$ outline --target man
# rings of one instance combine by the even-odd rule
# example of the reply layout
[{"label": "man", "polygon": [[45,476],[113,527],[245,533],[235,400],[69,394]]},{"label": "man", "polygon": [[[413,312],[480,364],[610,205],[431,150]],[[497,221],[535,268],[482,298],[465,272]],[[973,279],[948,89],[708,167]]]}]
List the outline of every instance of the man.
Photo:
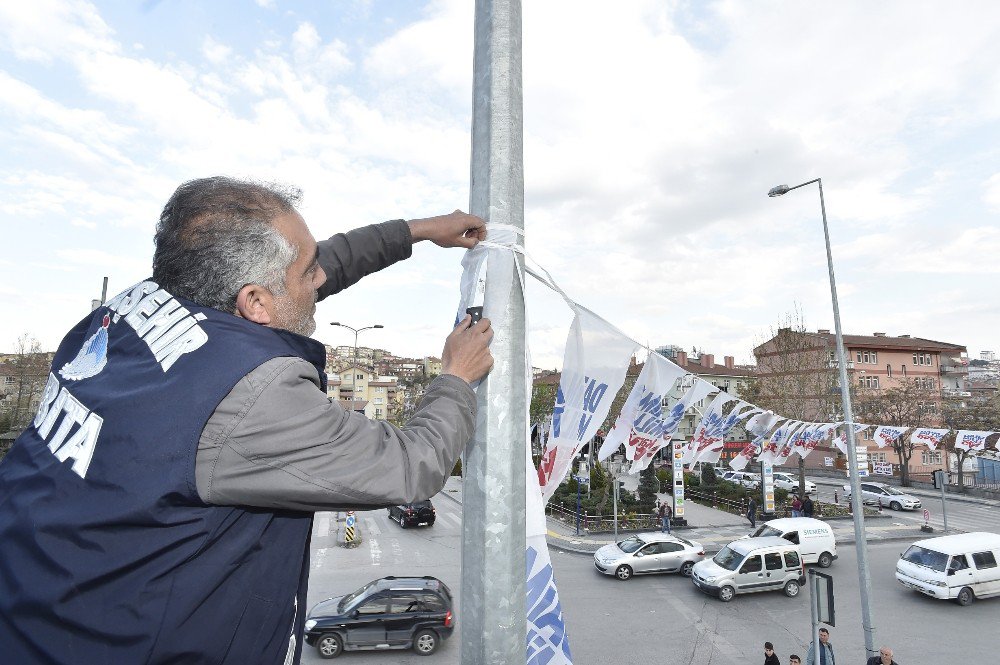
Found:
[{"label": "man", "polygon": [[791,656],[790,654],[790,659],[789,664],[792,665],[801,665],[801,661],[799,656],[794,654],[792,654]]},{"label": "man", "polygon": [[802,502],[802,516],[812,518],[814,514],[814,505],[812,500],[807,494]]},{"label": "man", "polygon": [[346,411],[326,396],[325,347],[311,338],[316,302],[409,255],[412,243],[426,238],[444,247],[470,247],[486,235],[482,220],[460,212],[422,220],[388,222],[342,234],[317,244],[295,208],[298,194],[222,177],[181,184],[163,209],[156,233],[152,277],[114,298],[74,327],[60,345],[36,416],[0,465],[0,634],[5,663],[296,663],[301,652],[313,511],[367,509],[428,498],[440,490],[474,428],[475,400],[471,385],[492,367],[490,321],[463,321],[446,339],[442,357],[443,374],[430,384],[416,413],[403,429]]},{"label": "man", "polygon": [[750,496],[746,517],[750,522],[752,528],[755,528],[757,505],[754,497]]},{"label": "man", "polygon": [[819,635],[820,647],[818,660],[816,657],[816,651],[815,644],[811,643],[807,654],[806,665],[835,665],[835,661],[832,643],[829,640],[830,635],[827,628],[819,628]]},{"label": "man", "polygon": [[879,650],[879,655],[870,657],[867,662],[867,665],[899,665],[893,658],[893,651],[888,647],[884,646]]},{"label": "man", "polygon": [[764,665],[780,665],[780,661],[774,652],[774,648],[772,642],[764,642],[764,648],[765,658]]},{"label": "man", "polygon": [[671,526],[670,522],[672,517],[672,509],[665,500],[659,507],[659,516],[661,523],[661,532],[671,533]]}]

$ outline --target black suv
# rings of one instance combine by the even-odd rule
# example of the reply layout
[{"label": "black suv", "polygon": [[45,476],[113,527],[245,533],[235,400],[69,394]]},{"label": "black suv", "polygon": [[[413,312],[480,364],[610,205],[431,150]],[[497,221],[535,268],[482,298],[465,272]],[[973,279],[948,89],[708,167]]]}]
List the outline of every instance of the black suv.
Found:
[{"label": "black suv", "polygon": [[399,523],[402,528],[425,524],[428,526],[433,526],[436,516],[436,512],[430,500],[425,500],[416,502],[394,506],[388,508],[388,514],[390,519]]},{"label": "black suv", "polygon": [[311,609],[305,623],[305,642],[311,646],[315,646],[322,658],[336,658],[344,651],[359,650],[414,649],[418,655],[431,655],[438,647],[441,640],[450,637],[454,627],[452,594],[446,584],[433,577],[386,577],[371,582],[351,594],[324,600]]}]

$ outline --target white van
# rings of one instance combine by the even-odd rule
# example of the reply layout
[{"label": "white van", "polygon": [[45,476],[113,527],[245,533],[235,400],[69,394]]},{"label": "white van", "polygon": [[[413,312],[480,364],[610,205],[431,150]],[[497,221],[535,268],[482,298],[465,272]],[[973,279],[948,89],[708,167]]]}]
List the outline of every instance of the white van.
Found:
[{"label": "white van", "polygon": [[735,595],[772,590],[781,590],[789,597],[796,597],[805,581],[804,568],[796,546],[780,537],[740,539],[732,542],[717,553],[715,557],[698,562],[693,566],[691,578],[696,587],[705,593],[716,596],[724,602],[729,602]]},{"label": "white van", "polygon": [[838,557],[833,529],[824,521],[806,517],[796,517],[794,518],[782,518],[771,520],[761,525],[747,537],[778,537],[795,544],[799,546],[799,552],[804,564],[816,564],[822,568],[828,568]]},{"label": "white van", "polygon": [[905,586],[937,599],[955,599],[961,606],[969,605],[974,599],[1000,595],[1000,534],[977,532],[944,536],[915,542],[902,555],[896,566],[896,579]]}]

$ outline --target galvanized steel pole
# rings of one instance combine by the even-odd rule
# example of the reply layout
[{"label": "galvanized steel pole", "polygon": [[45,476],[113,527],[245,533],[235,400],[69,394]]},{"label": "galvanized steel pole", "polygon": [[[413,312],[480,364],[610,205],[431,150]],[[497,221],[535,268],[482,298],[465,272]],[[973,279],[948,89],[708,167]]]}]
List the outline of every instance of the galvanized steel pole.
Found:
[{"label": "galvanized steel pole", "polygon": [[[491,348],[495,366],[478,390],[479,413],[475,437],[466,449],[463,467],[463,529],[460,634],[462,664],[524,665],[526,650],[526,595],[525,452],[527,425],[527,391],[524,302],[518,272],[523,278],[523,259],[509,252],[490,250],[485,305],[495,333]],[[470,211],[491,223],[523,228],[523,164],[521,49],[521,0],[476,0]],[[517,233],[500,230],[490,233],[491,240],[503,243],[518,242]],[[493,301],[508,300],[504,312],[490,312]],[[496,291],[509,288],[509,300]]]}]

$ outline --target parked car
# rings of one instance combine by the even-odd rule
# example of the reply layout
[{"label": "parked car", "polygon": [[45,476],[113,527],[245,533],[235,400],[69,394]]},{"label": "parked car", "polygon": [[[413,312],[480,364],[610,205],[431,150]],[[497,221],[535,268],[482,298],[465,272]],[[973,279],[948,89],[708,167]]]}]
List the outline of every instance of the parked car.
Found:
[{"label": "parked car", "polygon": [[[773,472],[774,483],[774,487],[787,490],[793,492],[799,491],[799,479],[794,475],[782,472]],[[813,494],[818,490],[816,485],[813,481],[805,480],[805,490],[806,494]]]},{"label": "parked car", "polygon": [[594,559],[596,569],[603,574],[613,575],[620,580],[628,580],[634,575],[678,572],[685,576],[689,576],[694,565],[705,557],[705,550],[699,543],[665,533],[647,533],[634,535],[619,542],[606,545],[595,552]]},{"label": "parked car", "polygon": [[800,556],[804,564],[816,564],[823,568],[829,567],[838,557],[834,533],[829,524],[821,520],[805,517],[774,519],[764,523],[746,537],[779,537],[798,546]]},{"label": "parked car", "polygon": [[748,489],[753,489],[760,486],[760,475],[741,471],[727,471],[721,476],[722,480],[736,483]]},{"label": "parked car", "polygon": [[1000,535],[984,532],[977,532],[944,536],[917,541],[902,554],[896,566],[896,579],[904,586],[936,599],[954,599],[960,605],[967,606],[976,599],[1000,595]]},{"label": "parked car", "polygon": [[796,545],[777,537],[760,537],[743,539],[732,542],[721,550],[711,559],[707,559],[696,564],[692,570],[691,580],[698,589],[710,595],[714,595],[724,602],[730,602],[735,595],[772,590],[781,590],[789,597],[796,597],[805,581],[804,567]]},{"label": "parked car", "polygon": [[305,640],[308,645],[316,647],[321,658],[336,658],[346,651],[400,649],[413,648],[418,655],[430,655],[436,651],[441,641],[450,637],[454,629],[453,603],[451,591],[444,583],[433,577],[385,577],[371,582],[350,594],[334,597],[320,602],[309,611],[305,625]]},{"label": "parked car", "polygon": [[402,528],[422,525],[433,526],[436,518],[436,512],[430,499],[417,502],[399,505],[388,508],[388,514],[390,519],[399,523]]},{"label": "parked car", "polygon": [[[922,508],[920,498],[905,493],[896,487],[879,482],[861,482],[861,495],[864,503],[877,505],[881,507],[888,507],[894,510],[914,510]],[[851,485],[844,485],[846,500],[851,501]]]}]

